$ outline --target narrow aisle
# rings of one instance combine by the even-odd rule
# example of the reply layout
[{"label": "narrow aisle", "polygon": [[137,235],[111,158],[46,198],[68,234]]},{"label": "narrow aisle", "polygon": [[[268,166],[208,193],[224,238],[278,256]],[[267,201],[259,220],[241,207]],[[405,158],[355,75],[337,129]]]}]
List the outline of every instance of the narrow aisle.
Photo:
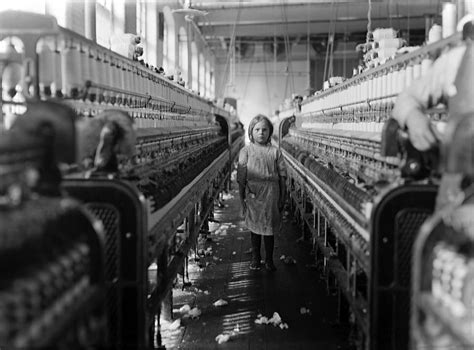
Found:
[{"label": "narrow aisle", "polygon": [[[298,243],[299,231],[291,220],[284,223],[280,234],[276,237],[274,258],[277,271],[271,272],[265,270],[253,271],[249,269],[250,259],[250,235],[243,225],[237,191],[235,190],[225,196],[224,207],[220,209],[216,208],[214,217],[217,222],[211,222],[209,239],[199,238],[198,249],[200,254],[198,259],[190,258],[189,267],[189,283],[183,288],[182,278],[173,290],[174,300],[174,324],[164,323],[162,333],[166,349],[340,349],[345,348],[347,333],[343,328],[335,326],[336,318],[336,296],[328,296],[325,280],[319,279],[319,273],[310,254],[311,246],[307,243]],[[271,318],[276,311],[281,318],[282,326],[254,323],[259,314]],[[185,310],[187,304],[192,309],[196,307],[201,313],[198,318],[191,318]],[[218,344],[215,337],[220,334],[230,334],[230,339],[226,343]],[[223,306],[214,306],[215,302],[222,299],[229,304]],[[286,262],[279,259],[283,255],[290,258]],[[307,308],[310,313],[302,313],[301,308]],[[289,325],[287,329],[282,329],[285,324]],[[292,257],[297,263],[291,264]]]}]

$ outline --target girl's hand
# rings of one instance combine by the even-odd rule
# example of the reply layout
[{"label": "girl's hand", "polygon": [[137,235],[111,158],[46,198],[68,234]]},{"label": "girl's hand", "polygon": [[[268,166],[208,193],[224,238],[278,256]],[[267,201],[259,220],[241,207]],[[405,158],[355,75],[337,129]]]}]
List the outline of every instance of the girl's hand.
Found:
[{"label": "girl's hand", "polygon": [[286,201],[284,199],[280,199],[278,204],[278,208],[280,212],[282,212],[284,208],[285,204]]},{"label": "girl's hand", "polygon": [[247,210],[247,205],[244,199],[241,203],[242,210],[242,214],[244,217]]}]

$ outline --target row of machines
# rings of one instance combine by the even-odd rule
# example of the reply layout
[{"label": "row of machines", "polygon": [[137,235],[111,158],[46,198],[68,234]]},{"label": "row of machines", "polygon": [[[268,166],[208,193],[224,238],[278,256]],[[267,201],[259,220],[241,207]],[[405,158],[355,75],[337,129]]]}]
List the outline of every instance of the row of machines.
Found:
[{"label": "row of machines", "polygon": [[0,63],[2,83],[2,125],[0,139],[0,305],[0,348],[48,348],[67,349],[88,347],[126,349],[146,349],[161,345],[159,318],[164,305],[168,307],[173,284],[178,274],[184,270],[189,250],[196,245],[198,235],[205,227],[216,197],[229,185],[232,162],[243,145],[243,131],[236,116],[197,95],[144,64],[119,55],[73,32],[58,26],[55,18],[31,13],[7,11],[0,13]]},{"label": "row of machines", "polygon": [[[474,344],[473,289],[473,237],[470,222],[473,213],[471,197],[450,215],[451,219],[446,224],[445,213],[433,215],[439,178],[437,173],[438,155],[436,151],[422,153],[415,150],[406,135],[390,117],[397,94],[427,70],[442,50],[458,45],[462,41],[460,33],[403,55],[351,78],[340,84],[311,96],[280,113],[277,141],[288,164],[288,184],[292,208],[306,240],[311,240],[318,260],[330,285],[336,286],[341,297],[341,318],[350,319],[357,329],[356,343],[360,349],[472,348]],[[434,124],[445,124],[449,111],[440,105],[427,112]]]}]

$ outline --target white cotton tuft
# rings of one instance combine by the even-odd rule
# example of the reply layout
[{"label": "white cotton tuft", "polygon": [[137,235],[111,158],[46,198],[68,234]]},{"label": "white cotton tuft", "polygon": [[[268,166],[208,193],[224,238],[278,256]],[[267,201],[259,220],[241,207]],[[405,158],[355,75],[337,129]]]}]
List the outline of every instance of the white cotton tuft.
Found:
[{"label": "white cotton tuft", "polygon": [[190,310],[188,314],[191,318],[196,319],[194,318],[199,318],[199,317],[202,313],[202,312],[199,308],[195,307],[194,308]]},{"label": "white cotton tuft", "polygon": [[267,317],[263,316],[260,317],[255,320],[256,325],[257,324],[268,324],[269,321]]},{"label": "white cotton tuft", "polygon": [[214,306],[218,307],[228,305],[228,302],[227,301],[223,299],[220,299],[213,303]]},{"label": "white cotton tuft", "polygon": [[268,323],[272,323],[274,326],[278,326],[281,322],[282,324],[282,320],[280,316],[277,312],[274,312],[272,318],[268,320]]},{"label": "white cotton tuft", "polygon": [[305,307],[301,307],[300,310],[300,314],[306,314],[310,315],[311,314],[311,310],[310,309]]},{"label": "white cotton tuft", "polygon": [[215,339],[218,344],[221,344],[226,342],[229,341],[230,337],[230,335],[228,334],[219,334]]},{"label": "white cotton tuft", "polygon": [[184,314],[190,313],[188,312],[192,309],[191,308],[188,304],[184,305],[179,309],[180,314],[181,313],[186,313]]}]

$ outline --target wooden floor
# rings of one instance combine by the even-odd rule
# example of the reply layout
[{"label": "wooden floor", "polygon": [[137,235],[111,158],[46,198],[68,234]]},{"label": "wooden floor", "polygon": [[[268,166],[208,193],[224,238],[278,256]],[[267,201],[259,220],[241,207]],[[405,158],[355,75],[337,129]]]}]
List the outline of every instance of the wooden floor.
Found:
[{"label": "wooden floor", "polygon": [[[280,234],[276,236],[274,258],[277,271],[273,272],[249,270],[250,256],[250,234],[243,225],[237,193],[234,189],[223,201],[224,208],[215,210],[215,219],[219,222],[209,224],[211,233],[207,239],[199,239],[198,249],[208,250],[207,256],[196,259],[190,258],[187,282],[184,287],[181,279],[173,291],[173,323],[162,322],[162,330],[163,342],[167,349],[322,349],[327,350],[348,348],[348,330],[337,323],[336,315],[337,305],[337,297],[320,276],[320,271],[314,263],[309,242],[298,241],[300,233],[290,217],[284,224]],[[288,329],[262,324],[254,323],[259,314],[271,318],[274,312],[278,313]],[[196,307],[202,312],[198,318],[186,317],[186,312],[179,311],[185,304],[192,308]],[[218,344],[215,337],[220,334],[231,334],[230,339],[226,343]],[[296,260],[296,264],[287,264],[279,259],[282,255],[290,256]],[[229,305],[218,307],[212,304],[220,299],[227,301]],[[310,314],[301,314],[302,307],[310,309]]]}]

